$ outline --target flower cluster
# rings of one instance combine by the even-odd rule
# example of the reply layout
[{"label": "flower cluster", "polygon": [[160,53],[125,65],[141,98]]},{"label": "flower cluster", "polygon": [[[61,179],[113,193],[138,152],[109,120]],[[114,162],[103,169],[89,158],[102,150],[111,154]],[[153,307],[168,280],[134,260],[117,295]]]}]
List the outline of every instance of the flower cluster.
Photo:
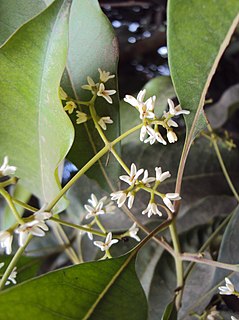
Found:
[{"label": "flower cluster", "polygon": [[[82,89],[90,91],[94,97],[101,97],[105,99],[108,103],[112,104],[113,102],[111,96],[115,94],[117,90],[107,90],[105,86],[106,82],[111,79],[115,77],[115,75],[111,75],[110,72],[105,71],[98,68],[99,76],[99,82],[96,83],[89,75],[87,78],[87,84],[82,85]],[[61,100],[66,101],[63,109],[71,115],[76,108],[76,123],[79,124],[83,123],[92,118],[92,114],[88,115],[80,109],[81,110],[77,110],[78,106],[85,105],[89,106],[91,103],[91,101],[79,101],[72,99],[66,94],[62,88],[60,88],[59,93]],[[93,120],[98,123],[98,124],[103,130],[107,130],[107,125],[113,123],[113,120],[108,116],[99,117],[95,111],[95,117]]]},{"label": "flower cluster", "polygon": [[128,103],[134,107],[139,111],[139,116],[142,121],[143,125],[140,132],[140,140],[151,144],[155,143],[157,141],[165,146],[167,143],[159,131],[157,127],[161,126],[166,129],[167,133],[167,138],[169,143],[175,143],[178,139],[176,134],[173,130],[173,127],[178,127],[178,125],[172,118],[179,115],[183,114],[187,114],[191,113],[187,110],[183,110],[179,104],[175,108],[173,101],[170,99],[168,99],[169,108],[168,112],[165,111],[162,118],[158,118],[155,114],[154,110],[155,108],[156,96],[151,97],[144,101],[146,93],[145,89],[139,92],[136,98],[130,95],[125,95],[124,101]]},{"label": "flower cluster", "polygon": [[[123,181],[130,185],[127,189],[111,193],[111,199],[117,201],[118,207],[121,207],[125,202],[128,197],[128,206],[130,210],[133,205],[135,194],[141,189],[145,188],[150,188],[151,186],[150,184],[154,182],[154,187],[150,189],[151,197],[148,205],[146,209],[142,211],[142,214],[148,214],[148,217],[151,217],[153,215],[157,215],[161,216],[162,214],[158,208],[158,206],[155,202],[154,197],[156,193],[159,197],[160,196],[166,206],[174,213],[174,209],[173,205],[172,200],[180,200],[181,198],[178,193],[169,193],[163,194],[155,191],[157,188],[163,181],[171,176],[169,172],[170,171],[162,172],[161,167],[155,167],[156,177],[148,177],[148,170],[141,169],[137,170],[136,165],[132,162],[131,169],[129,175],[123,175],[119,177]],[[143,177],[141,180],[140,177],[143,173]]]}]

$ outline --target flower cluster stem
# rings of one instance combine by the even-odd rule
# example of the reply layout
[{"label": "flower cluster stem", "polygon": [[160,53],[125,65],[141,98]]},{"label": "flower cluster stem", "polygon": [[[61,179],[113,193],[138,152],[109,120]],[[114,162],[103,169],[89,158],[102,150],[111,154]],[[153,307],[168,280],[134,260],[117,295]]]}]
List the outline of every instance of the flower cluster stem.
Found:
[{"label": "flower cluster stem", "polygon": [[49,213],[56,204],[76,181],[88,170],[103,156],[115,145],[129,135],[134,132],[138,130],[142,127],[142,124],[140,124],[124,133],[107,145],[102,148],[95,156],[91,158],[87,164],[83,166],[75,176],[62,188],[58,194],[48,205],[46,209]]}]

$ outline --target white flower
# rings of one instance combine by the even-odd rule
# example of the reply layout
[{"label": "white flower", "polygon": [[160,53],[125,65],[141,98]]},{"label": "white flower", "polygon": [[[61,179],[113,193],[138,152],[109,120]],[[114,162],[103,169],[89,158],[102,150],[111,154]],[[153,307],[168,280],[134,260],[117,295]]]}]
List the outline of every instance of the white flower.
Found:
[{"label": "white flower", "polygon": [[0,234],[0,246],[3,248],[5,248],[5,251],[7,255],[10,255],[12,251],[12,245],[13,235],[8,231],[1,231]]},{"label": "white flower", "polygon": [[149,127],[147,131],[149,135],[149,137],[143,141],[145,142],[143,143],[148,143],[148,141],[151,145],[157,141],[165,145],[167,144],[165,140],[163,138],[160,133],[154,130],[150,127]]},{"label": "white flower", "polygon": [[106,90],[104,84],[102,83],[100,83],[99,88],[97,94],[99,96],[103,97],[108,103],[112,104],[112,102],[113,102],[111,97],[109,96],[115,94],[116,92],[116,90]]},{"label": "white flower", "polygon": [[116,76],[114,75],[110,75],[110,72],[108,72],[104,71],[99,68],[98,69],[98,70],[100,74],[100,80],[105,83],[110,79],[114,78]]},{"label": "white flower", "polygon": [[98,201],[97,197],[93,194],[91,194],[91,198],[87,201],[92,205],[84,205],[85,209],[89,212],[88,213],[85,218],[88,219],[94,217],[98,215],[105,214],[105,211],[103,209],[104,203],[107,198],[108,197],[104,197],[102,198]]},{"label": "white flower", "polygon": [[226,277],[225,279],[226,285],[227,286],[221,286],[217,289],[219,289],[219,293],[222,295],[230,295],[234,294],[235,290],[234,286],[230,280],[228,280],[230,279]]},{"label": "white flower", "polygon": [[18,242],[21,247],[25,245],[28,235],[31,234],[35,236],[42,237],[45,235],[45,231],[48,231],[49,229],[47,225],[46,225],[44,221],[34,220],[29,222],[28,222],[19,226],[15,231],[19,236]]},{"label": "white flower", "polygon": [[134,199],[135,198],[134,193],[130,192],[127,194],[128,200],[128,208],[131,209],[133,205]]},{"label": "white flower", "polygon": [[172,177],[171,176],[170,172],[168,171],[162,173],[162,171],[161,167],[157,167],[155,168],[156,174],[156,181],[158,181],[162,182],[168,178]]},{"label": "white flower", "polygon": [[151,97],[144,103],[139,106],[140,118],[141,119],[146,119],[144,118],[153,119],[155,118],[154,110],[154,106],[156,98],[154,95],[153,97]]},{"label": "white flower", "polygon": [[80,87],[86,90],[90,90],[94,95],[94,91],[97,90],[98,90],[99,84],[94,82],[94,80],[89,76],[88,75],[87,80],[88,84],[87,85],[83,85]]},{"label": "white flower", "polygon": [[140,131],[140,141],[143,141],[145,137],[146,133],[148,133],[148,129],[151,127],[143,125]]},{"label": "white flower", "polygon": [[[6,281],[5,285],[8,285],[12,282],[14,284],[18,283],[16,281],[17,272],[16,269],[18,268],[14,267],[11,273],[8,278],[8,281]],[[0,270],[4,265],[3,261],[1,264],[0,262]]]},{"label": "white flower", "polygon": [[153,177],[148,177],[148,170],[145,170],[144,173],[143,179],[139,181],[145,185],[145,186],[150,187],[150,183],[155,181],[155,178]]},{"label": "white flower", "polygon": [[174,131],[170,130],[167,131],[167,136],[169,143],[173,143],[177,141],[178,140],[177,136]]},{"label": "white flower", "polygon": [[112,124],[113,122],[113,120],[108,116],[104,117],[101,117],[99,121],[98,122],[98,123],[104,131],[105,130],[107,129],[106,123],[107,124]]},{"label": "white flower", "polygon": [[146,93],[146,90],[144,89],[139,92],[136,98],[130,95],[126,95],[124,99],[124,101],[130,104],[136,108],[140,113],[140,119],[148,118],[149,119],[153,119],[155,118],[154,109],[154,105],[156,100],[156,96],[150,97],[150,98],[146,100],[146,102],[143,101]]},{"label": "white flower", "polygon": [[139,228],[137,226],[136,221],[130,228],[127,233],[130,237],[135,239],[135,240],[139,242],[140,240],[139,236],[137,234],[139,230]]},{"label": "white flower", "polygon": [[111,194],[111,199],[113,200],[117,200],[117,203],[118,207],[124,206],[123,205],[125,202],[127,198],[127,193],[123,191],[119,190],[121,191],[119,191],[112,193]]},{"label": "white flower", "polygon": [[5,176],[15,174],[15,172],[17,168],[14,166],[12,166],[8,165],[8,156],[5,156],[3,162],[2,166],[0,168],[0,176]]},{"label": "white flower", "polygon": [[112,239],[112,234],[110,231],[106,237],[105,242],[99,241],[94,241],[94,245],[95,245],[101,249],[101,251],[105,251],[109,250],[109,249],[111,246],[119,241],[118,239]]},{"label": "white flower", "polygon": [[140,175],[143,173],[144,169],[141,169],[137,171],[136,165],[133,162],[131,165],[131,169],[129,177],[128,175],[123,175],[119,177],[122,180],[127,183],[131,186],[133,186],[136,182]]},{"label": "white flower", "polygon": [[190,113],[190,111],[186,110],[182,110],[181,106],[179,105],[175,107],[174,104],[174,102],[170,99],[168,99],[169,109],[169,113],[173,116],[181,115],[182,114],[186,114],[186,115]]},{"label": "white flower", "polygon": [[146,90],[144,90],[146,89],[142,90],[138,93],[137,98],[134,97],[130,95],[126,95],[124,99],[124,101],[135,107],[139,110],[139,106],[140,106],[145,103],[143,102],[145,94],[146,94]]},{"label": "white flower", "polygon": [[[170,119],[167,120],[167,125],[170,127],[178,127],[178,125],[174,120]],[[166,117],[166,114],[165,115]]]},{"label": "white flower", "polygon": [[173,204],[172,204],[171,200],[180,200],[181,198],[178,193],[168,193],[163,197],[163,201],[168,208],[173,212],[175,211],[174,208]]},{"label": "white flower", "polygon": [[231,320],[239,320],[239,319],[233,316],[231,316]]},{"label": "white flower", "polygon": [[149,218],[153,215],[157,215],[162,216],[162,213],[158,210],[157,205],[157,204],[153,202],[149,202],[149,203],[146,209],[142,211],[142,214],[144,214],[148,213],[148,218]]}]

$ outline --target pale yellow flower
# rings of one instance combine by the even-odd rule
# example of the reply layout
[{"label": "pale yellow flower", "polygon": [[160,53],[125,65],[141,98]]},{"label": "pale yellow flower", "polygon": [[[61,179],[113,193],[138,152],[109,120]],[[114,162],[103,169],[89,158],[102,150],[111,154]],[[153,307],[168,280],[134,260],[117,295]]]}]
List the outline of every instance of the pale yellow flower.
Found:
[{"label": "pale yellow flower", "polygon": [[73,114],[72,113],[74,110],[75,109],[77,108],[76,104],[72,101],[68,101],[64,107],[64,110],[68,112],[69,114]]},{"label": "pale yellow flower", "polygon": [[110,72],[102,71],[99,67],[98,70],[100,74],[100,80],[105,83],[110,79],[114,78],[116,76],[114,75],[110,75]]},{"label": "pale yellow flower", "polygon": [[80,111],[76,111],[76,114],[77,118],[76,123],[79,124],[83,123],[87,121],[87,114],[84,113]]},{"label": "pale yellow flower", "polygon": [[112,98],[109,96],[115,94],[116,92],[116,90],[106,90],[104,84],[102,83],[100,83],[99,89],[97,93],[97,95],[103,97],[108,103],[112,104]]}]

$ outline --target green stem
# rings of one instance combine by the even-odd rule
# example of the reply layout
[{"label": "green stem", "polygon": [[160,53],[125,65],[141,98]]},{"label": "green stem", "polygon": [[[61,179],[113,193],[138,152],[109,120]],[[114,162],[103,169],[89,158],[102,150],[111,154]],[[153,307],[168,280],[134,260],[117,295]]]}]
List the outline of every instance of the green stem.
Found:
[{"label": "green stem", "polygon": [[142,127],[142,124],[139,125],[129,130],[121,135],[113,141],[101,149],[86,165],[82,167],[76,175],[63,187],[55,198],[49,204],[46,209],[47,212],[51,211],[52,209],[61,198],[68,190],[85,172],[96,162],[104,155],[116,144],[126,137],[130,134],[138,130]]},{"label": "green stem", "polygon": [[177,280],[177,287],[178,293],[176,299],[176,306],[179,310],[181,303],[184,281],[183,272],[183,263],[180,257],[181,253],[180,243],[179,240],[176,228],[175,220],[173,220],[171,224],[170,223],[169,228],[172,240],[175,253],[174,259],[175,259],[176,272]]},{"label": "green stem", "polygon": [[12,202],[24,208],[29,211],[34,212],[38,211],[40,209],[38,209],[23,202],[17,199],[13,198],[12,197]]},{"label": "green stem", "polygon": [[96,215],[95,220],[95,221],[98,226],[105,235],[107,232],[103,225],[101,223],[98,217]]},{"label": "green stem", "polygon": [[19,214],[14,204],[11,196],[10,195],[5,189],[1,188],[0,189],[0,194],[4,197],[10,208],[17,221],[20,223],[18,224],[24,224],[24,222],[20,215]]},{"label": "green stem", "polygon": [[11,184],[16,184],[18,180],[16,177],[13,177],[9,179],[0,183],[0,188],[4,188],[10,185]]},{"label": "green stem", "polygon": [[105,237],[106,233],[101,232],[94,229],[92,229],[81,226],[68,222],[64,221],[63,220],[52,217],[50,220],[55,222],[66,226],[69,227],[76,229],[78,229],[85,232],[89,232],[96,235],[100,236]]},{"label": "green stem", "polygon": [[95,127],[97,130],[101,138],[105,144],[106,145],[108,145],[109,142],[101,128],[99,124],[98,123],[98,116],[96,112],[95,108],[93,104],[91,104],[89,110],[90,108],[90,113],[92,118],[94,122]]},{"label": "green stem", "polygon": [[208,125],[208,128],[212,135],[211,141],[212,141],[217,157],[224,175],[231,190],[237,201],[238,203],[239,201],[239,196],[233,184],[226,168],[222,157],[220,151],[215,137],[213,137],[213,133],[212,129],[210,125]]},{"label": "green stem", "polygon": [[32,235],[30,234],[27,239],[26,244],[25,242],[24,246],[20,247],[19,248],[12,259],[5,272],[1,280],[0,285],[0,290],[4,290],[3,289],[7,280],[17,263],[24,251],[27,246],[32,238]]}]

